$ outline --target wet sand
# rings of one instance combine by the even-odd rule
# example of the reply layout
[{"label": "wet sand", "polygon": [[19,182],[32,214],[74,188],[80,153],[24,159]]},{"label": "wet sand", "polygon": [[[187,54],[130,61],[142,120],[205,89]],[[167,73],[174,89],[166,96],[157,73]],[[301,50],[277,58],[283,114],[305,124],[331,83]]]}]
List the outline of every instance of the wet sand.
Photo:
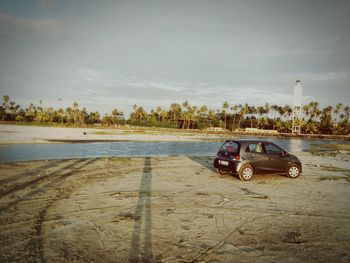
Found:
[{"label": "wet sand", "polygon": [[350,183],[349,150],[346,146],[342,151],[317,151],[298,153],[304,164],[304,172],[300,178],[291,179],[281,175],[257,175],[249,182],[241,182],[234,176],[219,176],[212,168],[212,157],[110,158],[36,161],[0,164],[0,262],[7,262],[250,262],[350,262]]}]

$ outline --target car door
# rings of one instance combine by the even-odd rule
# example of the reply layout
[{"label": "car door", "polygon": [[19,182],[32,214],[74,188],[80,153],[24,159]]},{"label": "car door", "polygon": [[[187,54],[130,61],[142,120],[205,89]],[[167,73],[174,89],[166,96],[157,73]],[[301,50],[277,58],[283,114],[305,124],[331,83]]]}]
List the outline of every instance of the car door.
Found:
[{"label": "car door", "polygon": [[246,158],[250,160],[251,164],[254,166],[256,174],[257,173],[264,173],[268,171],[269,160],[268,156],[264,153],[263,148],[261,143],[251,143],[247,146],[246,151]]},{"label": "car door", "polygon": [[287,170],[288,162],[289,161],[284,158],[284,153],[283,149],[272,143],[268,142],[269,143],[264,142],[263,145],[265,155],[268,159],[267,165],[266,166],[266,170],[270,172],[271,173],[284,172]]}]

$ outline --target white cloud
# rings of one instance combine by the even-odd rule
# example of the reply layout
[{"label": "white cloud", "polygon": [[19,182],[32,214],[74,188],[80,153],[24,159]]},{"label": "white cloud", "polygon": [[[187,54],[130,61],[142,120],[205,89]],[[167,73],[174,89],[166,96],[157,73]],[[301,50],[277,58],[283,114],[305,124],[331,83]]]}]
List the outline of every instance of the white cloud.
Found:
[{"label": "white cloud", "polygon": [[231,105],[248,103],[252,105],[264,104],[267,102],[271,104],[292,104],[292,94],[286,94],[276,88],[248,85],[242,86],[204,82],[197,83],[188,81],[181,81],[177,82],[173,81],[155,80],[139,80],[134,76],[129,77],[124,76],[120,77],[114,77],[108,74],[102,73],[95,69],[85,68],[79,70],[82,80],[87,86],[81,90],[81,95],[94,107],[99,107],[99,103],[103,102],[103,106],[109,109],[116,107],[122,110],[126,113],[130,113],[133,104],[142,105],[145,109],[149,110],[157,106],[167,107],[172,103],[176,102],[181,103],[187,100],[192,105],[206,105],[210,108],[216,109],[221,108],[223,101],[228,101]]},{"label": "white cloud", "polygon": [[[315,94],[315,99],[332,104],[343,98],[349,102],[349,36],[348,31],[349,17],[346,9],[333,4],[317,5],[318,12],[314,12],[315,5],[301,5],[292,1],[279,5],[268,3],[252,5],[243,1],[226,1],[218,5],[213,1],[205,1],[200,5],[195,1],[172,1],[165,4],[160,0],[156,0],[152,6],[136,1],[105,1],[90,1],[88,5],[83,1],[65,1],[51,5],[55,0],[36,0],[28,2],[28,11],[14,1],[8,15],[0,12],[0,84],[4,93],[12,96],[26,96],[32,100],[61,98],[66,100],[90,103],[92,108],[99,107],[104,113],[112,107],[121,107],[125,111],[131,109],[133,104],[154,107],[158,105],[167,106],[172,102],[182,102],[187,100],[193,105],[205,104],[212,108],[221,108],[222,102],[227,100],[231,104],[262,104],[266,102],[273,104],[291,104],[293,85],[296,79],[302,79],[306,96]],[[41,10],[49,8],[49,12]]]},{"label": "white cloud", "polygon": [[291,78],[305,80],[323,81],[328,80],[335,80],[347,78],[350,76],[349,72],[345,71],[339,71],[335,72],[331,72],[313,73],[308,73],[290,74],[286,75]]},{"label": "white cloud", "polygon": [[8,15],[4,13],[0,13],[0,35],[20,35],[24,33],[37,34],[53,34],[55,29],[61,28],[62,26],[60,22],[56,20],[46,19],[27,19]]},{"label": "white cloud", "polygon": [[36,2],[37,6],[38,6],[43,9],[47,9],[51,7],[54,3],[54,0],[37,0]]}]

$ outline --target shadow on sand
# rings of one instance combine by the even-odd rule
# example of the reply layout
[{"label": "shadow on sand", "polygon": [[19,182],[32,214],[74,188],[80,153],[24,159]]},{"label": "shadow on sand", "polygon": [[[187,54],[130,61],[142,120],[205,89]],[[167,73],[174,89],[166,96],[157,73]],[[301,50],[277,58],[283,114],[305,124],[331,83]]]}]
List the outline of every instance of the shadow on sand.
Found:
[{"label": "shadow on sand", "polygon": [[216,172],[216,170],[213,165],[213,164],[215,157],[216,156],[188,156],[188,158],[197,163],[210,170],[214,172]]},{"label": "shadow on sand", "polygon": [[[151,262],[153,257],[152,250],[152,224],[151,201],[151,193],[152,175],[151,158],[146,156],[145,160],[143,172],[141,180],[140,185],[139,195],[135,211],[135,221],[133,229],[132,239],[129,258],[129,263],[138,262]],[[142,216],[144,210],[144,249],[143,254],[140,250],[141,231],[142,223]]]}]

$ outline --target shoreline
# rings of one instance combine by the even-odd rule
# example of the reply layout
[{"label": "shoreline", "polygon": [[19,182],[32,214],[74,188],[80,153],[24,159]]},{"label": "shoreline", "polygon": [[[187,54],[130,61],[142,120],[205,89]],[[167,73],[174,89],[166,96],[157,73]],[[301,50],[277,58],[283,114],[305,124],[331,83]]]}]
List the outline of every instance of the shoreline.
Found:
[{"label": "shoreline", "polygon": [[0,145],[38,143],[80,143],[103,142],[131,142],[135,141],[164,142],[180,141],[178,142],[211,141],[221,141],[224,139],[232,137],[262,137],[271,138],[294,139],[315,140],[350,141],[350,135],[328,135],[300,134],[300,135],[285,133],[272,134],[260,133],[234,132],[209,132],[194,130],[158,129],[154,128],[150,129],[142,129],[139,127],[133,128],[129,127],[125,128],[95,128],[61,127],[34,126],[26,125],[16,125],[0,124]]}]

